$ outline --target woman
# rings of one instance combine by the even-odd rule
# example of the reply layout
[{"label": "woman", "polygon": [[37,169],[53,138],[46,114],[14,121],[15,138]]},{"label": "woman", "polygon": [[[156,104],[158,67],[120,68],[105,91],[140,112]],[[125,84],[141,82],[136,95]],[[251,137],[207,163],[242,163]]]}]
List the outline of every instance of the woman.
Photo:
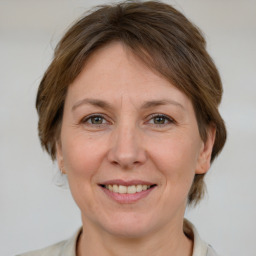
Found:
[{"label": "woman", "polygon": [[67,176],[71,192],[81,212],[83,226],[72,238],[41,250],[23,255],[61,255],[65,256],[118,255],[155,255],[212,256],[216,254],[210,246],[201,240],[194,226],[183,218],[187,204],[197,204],[203,196],[204,188],[204,177],[214,159],[223,147],[226,139],[225,125],[218,111],[218,107],[222,94],[222,84],[217,70],[205,48],[205,41],[199,30],[174,8],[164,3],[150,1],[145,3],[135,2],[128,2],[100,7],[81,19],[69,29],[56,48],[54,58],[43,78],[39,87],[36,104],[39,117],[39,135],[42,145],[54,160],[57,159],[60,171]]}]

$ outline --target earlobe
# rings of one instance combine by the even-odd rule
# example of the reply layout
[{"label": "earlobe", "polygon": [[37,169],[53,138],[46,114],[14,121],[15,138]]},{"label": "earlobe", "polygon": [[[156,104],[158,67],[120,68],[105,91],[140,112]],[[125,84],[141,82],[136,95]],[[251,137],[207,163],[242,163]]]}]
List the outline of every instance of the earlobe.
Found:
[{"label": "earlobe", "polygon": [[207,135],[207,139],[206,140],[203,144],[201,149],[200,152],[198,159],[196,171],[196,174],[204,174],[209,170],[211,161],[211,156],[215,140],[216,131],[216,127],[213,125],[212,125],[208,127]]},{"label": "earlobe", "polygon": [[61,142],[59,141],[57,141],[56,144],[56,157],[58,164],[60,170],[62,174],[66,174],[66,172],[64,168],[64,161],[63,157],[62,150]]}]

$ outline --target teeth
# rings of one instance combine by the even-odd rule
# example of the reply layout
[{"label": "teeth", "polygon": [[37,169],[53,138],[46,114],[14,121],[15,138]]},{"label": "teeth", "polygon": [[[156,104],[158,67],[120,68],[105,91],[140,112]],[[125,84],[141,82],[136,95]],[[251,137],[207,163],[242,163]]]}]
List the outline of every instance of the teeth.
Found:
[{"label": "teeth", "polygon": [[142,185],[137,185],[136,188],[136,192],[140,192],[144,189],[142,189]]},{"label": "teeth", "polygon": [[122,194],[127,193],[127,187],[122,185],[119,185],[119,191],[118,192]]},{"label": "teeth", "polygon": [[152,186],[148,185],[135,185],[127,186],[119,185],[113,184],[115,185],[105,185],[105,188],[116,193],[125,194],[125,193],[132,194],[147,190],[148,189]]},{"label": "teeth", "polygon": [[117,185],[113,185],[113,192],[117,192],[118,194],[119,190],[119,186]]},{"label": "teeth", "polygon": [[136,186],[134,185],[132,186],[128,186],[127,190],[128,194],[132,194],[136,193]]}]

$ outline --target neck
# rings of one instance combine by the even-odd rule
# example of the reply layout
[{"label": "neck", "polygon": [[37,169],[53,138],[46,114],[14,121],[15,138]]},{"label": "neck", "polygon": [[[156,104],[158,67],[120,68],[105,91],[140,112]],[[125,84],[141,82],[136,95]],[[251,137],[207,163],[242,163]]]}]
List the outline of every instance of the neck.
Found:
[{"label": "neck", "polygon": [[129,238],[120,236],[116,236],[103,231],[97,232],[96,228],[91,226],[87,223],[83,223],[84,230],[79,239],[77,249],[77,256],[92,256],[96,255],[117,256],[134,256],[132,255],[140,256],[144,255],[165,256],[169,255],[176,256],[192,256],[193,243],[183,232],[183,219],[179,222],[172,226],[168,225],[160,230],[147,235],[141,238]]}]

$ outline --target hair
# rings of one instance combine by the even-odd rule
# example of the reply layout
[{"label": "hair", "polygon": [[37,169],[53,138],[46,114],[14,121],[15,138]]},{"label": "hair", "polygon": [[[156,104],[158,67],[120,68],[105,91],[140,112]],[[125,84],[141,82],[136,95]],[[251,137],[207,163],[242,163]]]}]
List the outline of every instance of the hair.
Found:
[{"label": "hair", "polygon": [[[206,43],[201,31],[182,14],[170,5],[156,1],[139,2],[135,1],[128,1],[116,4],[99,6],[92,10],[77,21],[65,34],[56,47],[53,60],[44,75],[39,86],[36,102],[36,106],[39,117],[38,125],[39,137],[43,148],[48,152],[52,159],[56,160],[56,144],[60,134],[64,105],[68,87],[80,73],[90,55],[102,46],[114,41],[118,41],[122,43],[144,62],[148,66],[164,77],[191,99],[196,115],[199,132],[202,140],[206,142],[208,127],[213,125],[216,129],[216,135],[211,157],[211,163],[222,149],[226,140],[226,130],[224,122],[219,113],[218,109],[223,92],[221,80],[216,66],[206,50]],[[196,174],[188,196],[188,204],[195,204],[199,202],[205,193],[204,174]]]}]

